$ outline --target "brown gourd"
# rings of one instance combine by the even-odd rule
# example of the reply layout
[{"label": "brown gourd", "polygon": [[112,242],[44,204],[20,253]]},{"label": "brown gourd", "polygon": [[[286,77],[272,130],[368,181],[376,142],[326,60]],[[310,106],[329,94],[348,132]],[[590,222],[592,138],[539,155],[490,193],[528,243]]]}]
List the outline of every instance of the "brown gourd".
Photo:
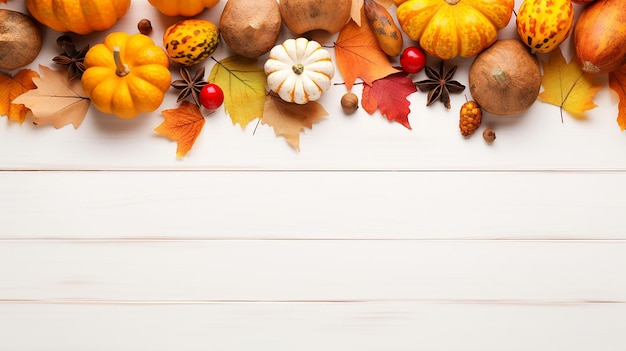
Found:
[{"label": "brown gourd", "polygon": [[576,58],[581,68],[586,72],[600,74],[611,72],[626,64],[626,13],[624,0],[598,0],[584,7],[574,27],[573,39]]},{"label": "brown gourd", "polygon": [[249,0],[229,0],[226,4],[222,12],[219,25],[222,38],[227,45],[236,53],[242,56],[250,58],[256,58],[268,52],[275,45],[280,33],[282,26],[282,20],[278,3],[274,0],[258,0],[254,2],[254,6],[250,6]]},{"label": "brown gourd", "polygon": [[42,44],[42,34],[40,29],[35,21],[31,17],[16,11],[0,9],[0,69],[12,70],[29,64],[35,60],[41,50]]},{"label": "brown gourd", "polygon": [[469,82],[470,92],[473,98],[483,110],[495,115],[504,116],[519,114],[527,109],[536,101],[541,85],[541,74],[539,62],[536,56],[530,53],[529,49],[518,39],[507,39],[498,41],[477,56],[470,66],[469,75]]},{"label": "brown gourd", "polygon": [[282,0],[279,2],[281,15],[286,26],[295,34],[302,34],[314,30],[324,30],[331,34],[339,32],[349,20],[352,4],[352,0]]}]

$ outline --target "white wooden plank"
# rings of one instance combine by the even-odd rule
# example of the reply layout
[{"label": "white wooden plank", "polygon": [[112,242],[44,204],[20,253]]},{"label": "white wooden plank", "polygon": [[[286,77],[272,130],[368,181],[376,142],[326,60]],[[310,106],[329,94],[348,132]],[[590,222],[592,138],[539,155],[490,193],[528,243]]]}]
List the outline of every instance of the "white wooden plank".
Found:
[{"label": "white wooden plank", "polygon": [[626,191],[623,186],[624,173],[596,173],[574,172],[547,173],[434,172],[69,172],[0,172],[0,216],[2,223],[0,238],[11,239],[42,238],[102,238],[106,239],[169,238],[231,239],[262,238],[321,239],[325,238],[430,239],[454,238],[507,239],[624,239],[623,214],[626,209]]},{"label": "white wooden plank", "polygon": [[[371,117],[361,108],[354,116],[345,116],[339,107],[340,96],[346,91],[343,85],[335,85],[320,101],[329,112],[329,117],[302,134],[300,154],[294,151],[266,125],[260,125],[254,133],[255,121],[244,131],[233,124],[223,111],[218,111],[209,118],[191,153],[182,161],[175,160],[175,143],[158,136],[153,129],[163,121],[158,111],[129,121],[101,114],[92,108],[78,131],[68,126],[60,130],[49,127],[36,127],[26,122],[23,126],[13,122],[0,123],[0,169],[109,169],[323,169],[416,169],[420,170],[547,169],[626,169],[626,153],[614,151],[626,148],[626,140],[616,124],[617,105],[608,88],[602,89],[596,100],[599,107],[591,111],[586,121],[577,121],[567,115],[562,124],[558,107],[538,102],[523,115],[507,118],[485,115],[484,127],[495,127],[498,137],[493,145],[486,144],[479,134],[464,140],[458,131],[458,111],[465,98],[463,94],[453,95],[453,109],[447,110],[439,104],[425,107],[426,93],[419,92],[411,95],[410,131],[396,123],[390,123],[377,112]],[[180,18],[165,18],[145,1],[134,1],[130,12],[112,30],[136,31],[136,22],[144,16],[153,19],[154,31],[151,37],[159,43],[164,27]],[[35,69],[38,63],[53,65],[50,59],[60,51],[55,44],[56,33],[49,32],[39,61],[30,66]],[[448,63],[460,66],[455,77],[466,85],[471,59],[456,59]],[[100,42],[107,31],[74,38],[79,45]],[[199,17],[218,22],[223,0],[216,7],[206,11]],[[175,108],[176,91],[168,92],[161,109]],[[213,55],[219,59],[232,54],[224,44]],[[500,37],[513,37],[517,35],[512,21]],[[24,10],[24,3],[14,1],[4,6]],[[280,40],[293,36],[285,30]],[[341,74],[336,74],[335,82],[342,82]],[[324,38],[330,46],[334,37]],[[414,80],[424,79],[423,71]],[[598,78],[606,85],[606,76]],[[209,70],[213,61],[207,61],[206,65]],[[429,59],[429,64],[436,64],[437,60]],[[358,85],[354,92],[361,93]]]},{"label": "white wooden plank", "polygon": [[78,305],[0,304],[0,328],[3,337],[0,346],[1,351],[47,350],[51,348],[69,351],[130,349],[138,351],[203,350],[211,349],[229,351],[256,349],[317,351],[321,350],[406,351],[420,349],[443,351],[500,351],[555,350],[586,351],[590,350],[623,351],[626,347],[624,332],[626,325],[626,307],[622,305],[574,305],[568,306],[460,305],[406,303],[316,303],[234,304],[151,305]]},{"label": "white wooden plank", "polygon": [[19,241],[0,243],[0,299],[31,301],[151,301],[155,302],[240,301],[381,301],[397,300],[444,302],[505,302],[537,304],[593,302],[626,303],[626,242],[468,241],[309,240],[219,241],[125,242]]}]

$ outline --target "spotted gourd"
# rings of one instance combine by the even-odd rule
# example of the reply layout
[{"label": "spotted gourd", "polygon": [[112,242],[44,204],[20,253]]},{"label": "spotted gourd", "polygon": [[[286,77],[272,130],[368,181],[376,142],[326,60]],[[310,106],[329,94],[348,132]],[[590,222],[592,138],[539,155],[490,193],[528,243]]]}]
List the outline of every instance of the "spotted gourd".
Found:
[{"label": "spotted gourd", "polygon": [[521,5],[516,19],[517,31],[520,38],[531,50],[532,52],[547,53],[558,47],[568,36],[572,29],[574,20],[574,10],[571,0],[524,0]]}]

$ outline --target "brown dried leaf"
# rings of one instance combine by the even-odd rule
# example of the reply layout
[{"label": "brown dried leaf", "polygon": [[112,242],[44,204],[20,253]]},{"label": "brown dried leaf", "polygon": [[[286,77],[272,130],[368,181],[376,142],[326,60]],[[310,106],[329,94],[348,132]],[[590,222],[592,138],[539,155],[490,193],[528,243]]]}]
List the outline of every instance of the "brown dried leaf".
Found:
[{"label": "brown dried leaf", "polygon": [[55,128],[60,128],[68,124],[72,124],[76,129],[81,124],[87,112],[90,105],[90,100],[84,94],[80,81],[76,80],[68,81],[65,73],[60,71],[53,70],[46,66],[40,65],[41,77],[35,77],[33,80],[37,88],[21,95],[12,102],[16,103],[20,103],[31,109],[34,119],[34,124],[38,125],[49,124],[54,125]]},{"label": "brown dried leaf", "polygon": [[261,122],[268,125],[272,126],[276,135],[285,137],[288,143],[298,151],[300,151],[299,142],[300,133],[306,128],[311,129],[314,122],[316,122],[328,116],[328,112],[324,109],[322,105],[314,101],[301,105],[284,101],[277,94],[271,93],[266,98],[263,115]]}]

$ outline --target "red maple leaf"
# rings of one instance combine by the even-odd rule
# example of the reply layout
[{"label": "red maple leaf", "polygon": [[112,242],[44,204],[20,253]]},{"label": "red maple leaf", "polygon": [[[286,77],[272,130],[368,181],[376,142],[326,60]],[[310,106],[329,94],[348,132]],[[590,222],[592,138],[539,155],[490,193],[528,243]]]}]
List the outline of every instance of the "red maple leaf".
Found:
[{"label": "red maple leaf", "polygon": [[362,106],[369,114],[373,114],[377,109],[390,121],[398,122],[407,128],[412,129],[409,123],[408,116],[410,112],[410,102],[407,97],[418,90],[406,72],[399,72],[374,81],[372,85],[364,84],[362,95]]}]

